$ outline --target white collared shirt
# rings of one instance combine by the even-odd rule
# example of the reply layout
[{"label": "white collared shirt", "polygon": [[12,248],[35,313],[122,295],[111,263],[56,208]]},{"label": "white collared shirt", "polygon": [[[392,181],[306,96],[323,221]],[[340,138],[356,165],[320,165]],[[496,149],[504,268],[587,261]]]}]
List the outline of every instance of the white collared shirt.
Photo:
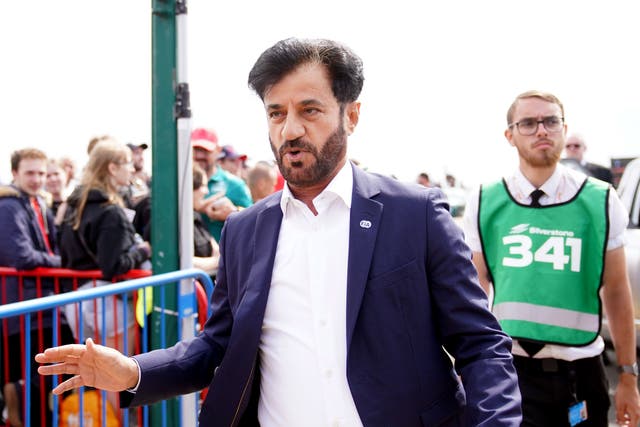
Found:
[{"label": "white collared shirt", "polygon": [[[539,188],[546,193],[539,199],[540,205],[548,205],[566,202],[575,196],[586,178],[585,174],[558,163],[553,175]],[[628,223],[628,216],[616,192],[611,189],[608,200],[609,232],[607,243],[607,250],[615,249],[624,245],[624,232]],[[552,358],[570,361],[599,355],[604,349],[604,342],[600,336],[594,342],[586,346],[578,347],[571,347],[548,344],[533,357],[537,358]],[[482,252],[477,221],[479,197],[479,188],[470,194],[465,208],[464,221],[465,240],[473,252]],[[516,201],[522,204],[529,204],[531,200],[530,193],[536,189],[518,169],[512,176],[505,178],[509,192]],[[514,339],[512,353],[521,356],[529,356]]]},{"label": "white collared shirt", "polygon": [[302,202],[294,198],[286,185],[280,203],[283,215],[259,347],[261,378],[258,418],[261,426],[362,426],[346,377],[346,302],[349,237],[349,221],[353,184],[352,165],[348,161],[325,189],[313,201],[317,216]]}]

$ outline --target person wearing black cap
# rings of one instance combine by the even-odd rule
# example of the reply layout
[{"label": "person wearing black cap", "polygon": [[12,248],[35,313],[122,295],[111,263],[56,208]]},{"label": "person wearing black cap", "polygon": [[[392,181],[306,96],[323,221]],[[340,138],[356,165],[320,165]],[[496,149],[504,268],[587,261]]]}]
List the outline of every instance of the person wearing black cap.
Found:
[{"label": "person wearing black cap", "polygon": [[136,178],[141,180],[150,188],[150,178],[148,174],[144,171],[144,152],[148,147],[147,143],[142,143],[137,145],[132,143],[125,144],[131,149],[132,153],[132,160],[134,168],[134,179]]},{"label": "person wearing black cap", "polygon": [[144,152],[149,146],[145,143],[136,144],[130,143],[125,144],[131,149],[132,155],[132,161],[134,169],[131,179],[131,183],[128,189],[128,193],[133,208],[141,199],[149,194],[151,183],[151,179],[148,174],[144,171]]}]

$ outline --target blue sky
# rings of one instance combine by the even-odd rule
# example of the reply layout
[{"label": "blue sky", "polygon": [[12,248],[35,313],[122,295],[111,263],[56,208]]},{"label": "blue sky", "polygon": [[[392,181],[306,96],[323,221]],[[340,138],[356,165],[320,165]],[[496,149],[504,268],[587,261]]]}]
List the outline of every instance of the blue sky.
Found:
[{"label": "blue sky", "polygon": [[[243,1],[231,2],[192,0],[188,3],[188,69],[193,115],[192,126],[215,127],[223,143],[229,143],[255,160],[270,158],[264,113],[259,99],[246,87],[246,75],[259,54],[276,41],[290,36],[334,38],[350,45],[364,60],[366,81],[362,96],[361,122],[350,140],[350,155],[375,171],[394,174],[403,180],[413,180],[420,171],[427,171],[438,180],[448,171],[470,186],[497,177],[515,168],[518,156],[503,138],[506,109],[516,94],[533,88],[552,91],[564,102],[568,127],[587,136],[588,159],[607,164],[610,158],[640,156],[640,81],[640,66],[635,59],[640,32],[632,2],[615,0],[610,2],[500,1],[415,2],[404,0],[385,2],[329,0],[321,3]],[[44,0],[24,0],[5,4],[0,19],[1,92],[0,117],[0,180],[9,179],[9,152],[28,146],[42,147],[51,156],[71,155],[82,165],[87,142],[93,135],[110,134],[123,141],[149,142],[151,133],[151,1],[135,0],[49,2]]]}]

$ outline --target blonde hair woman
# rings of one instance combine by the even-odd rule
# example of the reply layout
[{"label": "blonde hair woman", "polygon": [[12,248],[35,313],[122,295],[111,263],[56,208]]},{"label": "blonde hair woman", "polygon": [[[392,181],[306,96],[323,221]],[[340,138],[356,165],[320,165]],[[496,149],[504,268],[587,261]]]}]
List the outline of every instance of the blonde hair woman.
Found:
[{"label": "blonde hair woman", "polygon": [[[59,235],[61,248],[62,267],[80,270],[91,270],[100,269],[105,281],[90,281],[80,286],[84,288],[109,284],[115,278],[133,269],[141,268],[150,257],[150,246],[137,235],[124,207],[124,203],[119,193],[120,188],[129,184],[133,170],[130,148],[109,137],[98,142],[93,148],[79,185],[69,197]],[[122,298],[106,297],[104,306],[106,322],[102,324],[102,300],[82,304],[82,313],[78,313],[78,304],[73,304],[66,306],[66,316],[78,339],[92,338],[99,340],[104,329],[107,337],[105,345],[115,347],[124,352],[124,314],[126,309],[127,319],[127,340],[129,353],[134,352],[135,334],[135,318],[133,308],[133,299],[130,295],[126,308]],[[78,329],[78,318],[82,314],[83,323],[82,333]],[[107,400],[116,405],[115,394],[110,393]]]},{"label": "blonde hair woman", "polygon": [[[106,281],[98,284],[106,283],[132,269],[141,268],[150,256],[150,246],[137,235],[126,213],[122,199],[118,192],[120,187],[128,185],[133,169],[131,162],[131,152],[128,147],[112,139],[106,139],[98,143],[92,150],[80,184],[68,199],[63,223],[60,228],[60,238],[62,267],[80,270],[90,270],[99,269]],[[95,335],[96,330],[92,317],[84,313],[85,323],[83,338]],[[83,312],[95,309],[93,304],[83,304]],[[108,336],[116,334],[112,325],[106,325]],[[113,302],[106,301],[107,310],[113,310]],[[68,316],[73,325],[75,316]],[[94,286],[93,281],[82,286]],[[107,320],[113,322],[113,312]],[[118,310],[117,314],[121,319],[122,311]],[[127,318],[133,323],[133,314]],[[118,324],[121,329],[123,321],[119,320]],[[102,303],[97,303],[99,310]]]},{"label": "blonde hair woman", "polygon": [[105,279],[109,280],[139,266],[150,257],[149,243],[140,241],[126,213],[122,199],[118,192],[119,188],[128,185],[133,171],[130,148],[112,139],[100,141],[93,149],[83,175],[80,185],[68,199],[68,206],[61,229],[60,240],[63,247],[61,255],[63,267],[83,270],[100,269]]}]

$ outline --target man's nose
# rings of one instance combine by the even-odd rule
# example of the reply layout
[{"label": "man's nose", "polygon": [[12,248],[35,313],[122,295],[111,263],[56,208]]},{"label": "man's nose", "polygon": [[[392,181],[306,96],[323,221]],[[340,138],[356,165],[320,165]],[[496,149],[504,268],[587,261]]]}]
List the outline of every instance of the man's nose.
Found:
[{"label": "man's nose", "polygon": [[285,141],[290,140],[294,140],[304,135],[306,131],[304,125],[300,119],[296,114],[288,114],[285,120],[282,130],[282,136]]},{"label": "man's nose", "polygon": [[541,136],[547,136],[548,134],[548,132],[542,120],[541,120],[537,122],[536,135]]}]

